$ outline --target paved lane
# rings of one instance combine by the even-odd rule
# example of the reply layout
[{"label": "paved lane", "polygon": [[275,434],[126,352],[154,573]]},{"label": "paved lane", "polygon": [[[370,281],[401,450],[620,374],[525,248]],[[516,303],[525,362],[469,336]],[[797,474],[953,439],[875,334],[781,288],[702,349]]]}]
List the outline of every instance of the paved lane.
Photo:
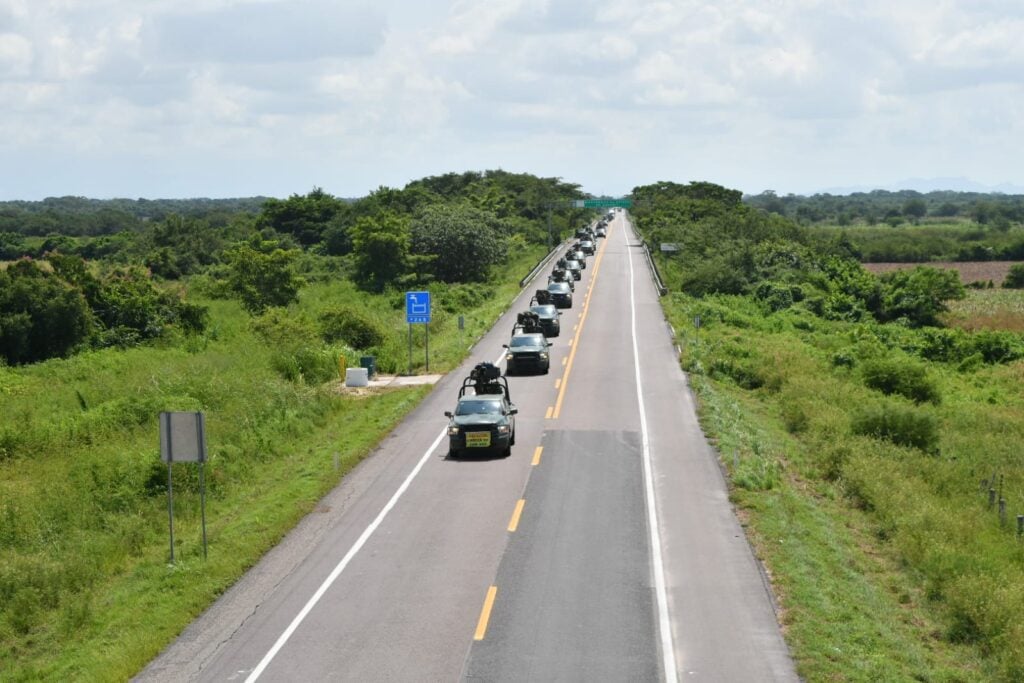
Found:
[{"label": "paved lane", "polygon": [[511,458],[448,461],[442,432],[462,379],[474,363],[499,359],[516,313],[527,305],[527,292],[474,348],[472,359],[440,382],[420,407],[301,524],[145,671],[138,680],[383,681],[528,680],[656,680],[675,675],[685,680],[732,681],[796,680],[761,574],[731,510],[717,460],[702,435],[648,272],[624,216],[619,214],[577,286],[575,306],[563,315],[561,336],[554,341],[551,375],[510,378],[513,401],[518,405],[517,442]]}]

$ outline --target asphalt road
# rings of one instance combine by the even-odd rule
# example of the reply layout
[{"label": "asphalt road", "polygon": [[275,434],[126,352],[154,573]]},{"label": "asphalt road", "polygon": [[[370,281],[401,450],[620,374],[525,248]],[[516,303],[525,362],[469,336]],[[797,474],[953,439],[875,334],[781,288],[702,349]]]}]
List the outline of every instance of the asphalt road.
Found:
[{"label": "asphalt road", "polygon": [[517,441],[511,458],[447,460],[444,411],[452,407],[462,379],[475,362],[499,360],[514,319],[543,275],[475,347],[470,361],[440,381],[431,394],[306,520],[140,674],[139,681],[550,681],[645,681],[649,680],[756,681],[797,680],[774,613],[770,593],[731,508],[716,457],[704,438],[640,247],[621,212],[576,286],[574,308],[564,311],[561,336],[553,340],[551,374],[509,379],[517,415]]}]

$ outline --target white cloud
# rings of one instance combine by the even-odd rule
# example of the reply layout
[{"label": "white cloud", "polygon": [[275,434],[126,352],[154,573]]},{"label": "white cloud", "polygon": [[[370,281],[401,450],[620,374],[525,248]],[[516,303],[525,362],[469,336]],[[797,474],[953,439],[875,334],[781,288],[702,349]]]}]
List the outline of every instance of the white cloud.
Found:
[{"label": "white cloud", "polygon": [[[828,0],[590,0],[455,0],[446,4],[385,0],[92,0],[0,0],[0,143],[10,164],[0,177],[0,193],[28,198],[107,187],[100,195],[167,196],[168,187],[203,195],[288,193],[319,185],[346,196],[431,173],[500,167],[562,177],[598,192],[625,191],[647,179],[709,179],[747,189],[808,190],[820,186],[859,185],[913,176],[971,176],[987,182],[1024,182],[1011,150],[1018,148],[1024,124],[1024,4],[995,0],[966,0],[844,3]],[[179,172],[172,183],[151,168],[154,161]],[[104,174],[75,172],[94,164],[102,154]],[[180,173],[199,164],[203,172]]]},{"label": "white cloud", "polygon": [[20,35],[11,33],[0,34],[0,79],[21,78],[29,74],[33,59],[33,49],[30,41]]}]

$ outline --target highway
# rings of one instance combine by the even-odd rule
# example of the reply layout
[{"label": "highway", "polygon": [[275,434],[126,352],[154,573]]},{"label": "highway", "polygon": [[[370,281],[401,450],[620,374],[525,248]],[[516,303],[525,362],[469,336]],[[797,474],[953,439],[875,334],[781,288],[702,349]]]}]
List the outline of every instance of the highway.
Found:
[{"label": "highway", "polygon": [[470,360],[441,380],[421,405],[290,534],[138,676],[138,681],[662,681],[798,681],[778,624],[767,584],[731,508],[717,457],[704,438],[640,245],[624,213],[619,211],[576,285],[573,308],[563,311],[561,335],[554,339],[551,374],[509,378],[512,400],[519,408],[512,457],[448,460],[443,411],[452,409],[461,381],[476,362],[500,360],[516,314],[547,278],[544,272],[473,349]]}]

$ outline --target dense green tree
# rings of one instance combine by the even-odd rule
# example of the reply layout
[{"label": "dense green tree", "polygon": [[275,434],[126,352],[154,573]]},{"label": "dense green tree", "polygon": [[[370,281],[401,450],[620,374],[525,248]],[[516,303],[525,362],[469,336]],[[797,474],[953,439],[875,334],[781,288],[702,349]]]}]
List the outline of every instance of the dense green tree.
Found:
[{"label": "dense green tree", "polygon": [[915,197],[904,202],[901,209],[902,214],[913,221],[918,221],[927,214],[927,206],[923,198]]},{"label": "dense green tree", "polygon": [[250,312],[257,314],[272,306],[285,306],[297,300],[299,290],[305,282],[296,274],[295,265],[299,251],[282,249],[276,240],[266,240],[255,234],[249,241],[239,243],[225,252],[225,258],[229,268],[229,288],[239,296],[243,306]]},{"label": "dense green tree", "polygon": [[7,363],[16,364],[40,361],[48,358],[65,356],[85,342],[91,330],[91,316],[89,307],[82,293],[61,279],[57,274],[48,272],[30,260],[21,260],[0,271],[0,355]]},{"label": "dense green tree", "polygon": [[168,279],[175,279],[198,272],[203,268],[217,262],[225,246],[222,229],[214,229],[205,220],[172,215],[162,221],[151,225],[143,234],[141,248],[145,251],[143,262],[155,274]]},{"label": "dense green tree", "polygon": [[411,224],[411,253],[430,257],[428,269],[433,277],[444,282],[465,282],[480,281],[486,278],[489,268],[507,257],[508,223],[498,218],[494,213],[467,205],[442,205],[428,206]]},{"label": "dense green tree", "polygon": [[292,194],[287,200],[268,199],[264,204],[258,222],[258,228],[270,227],[279,232],[292,235],[302,246],[307,247],[320,242],[325,231],[332,225],[343,225],[343,220],[351,210],[348,204],[317,187],[305,195]]},{"label": "dense green tree", "polygon": [[27,248],[23,237],[17,233],[9,232],[0,232],[0,260],[12,260],[20,258],[27,254]]},{"label": "dense green tree", "polygon": [[407,271],[410,259],[411,232],[408,219],[393,212],[384,212],[375,218],[363,217],[356,221],[352,228],[353,253],[355,257],[355,280],[361,287],[380,292],[387,286],[397,282]]}]

